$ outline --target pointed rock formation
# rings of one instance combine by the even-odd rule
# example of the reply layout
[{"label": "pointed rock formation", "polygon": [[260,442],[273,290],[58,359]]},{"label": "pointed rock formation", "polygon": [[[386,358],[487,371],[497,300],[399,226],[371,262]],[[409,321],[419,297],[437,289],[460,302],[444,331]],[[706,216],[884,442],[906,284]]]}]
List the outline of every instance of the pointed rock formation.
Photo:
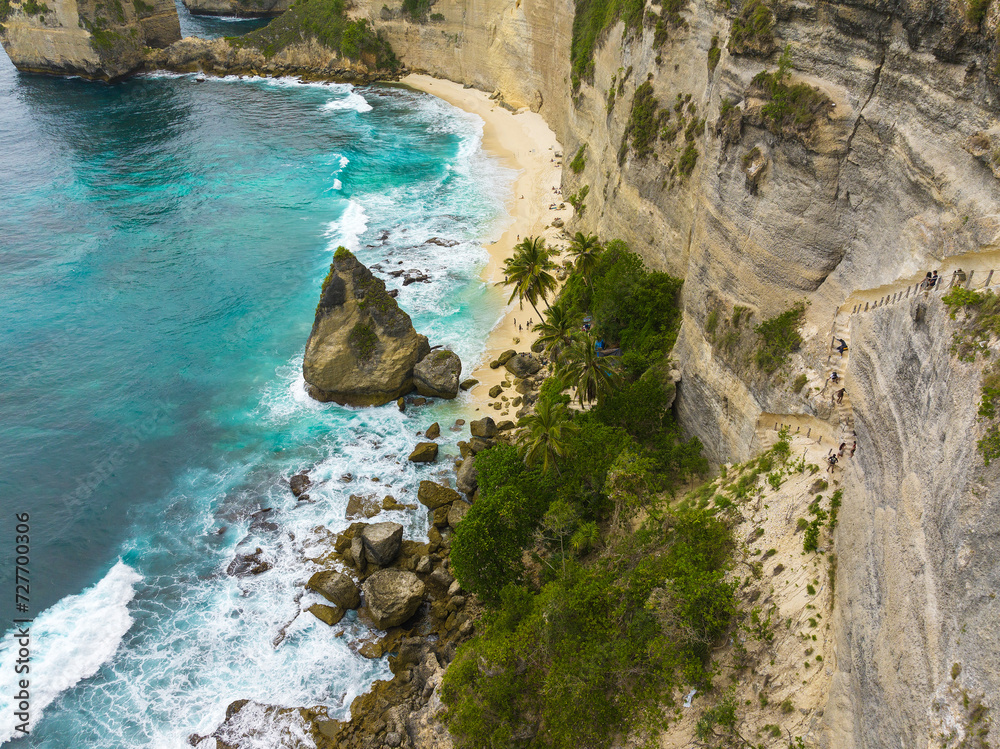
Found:
[{"label": "pointed rock formation", "polygon": [[386,291],[384,282],[378,279],[347,249],[340,247],[336,252],[328,276],[324,282],[312,330],[307,344],[303,365],[303,372],[309,394],[317,400],[357,406],[383,405],[413,390],[413,367],[431,350],[427,338],[416,333],[409,317]]}]

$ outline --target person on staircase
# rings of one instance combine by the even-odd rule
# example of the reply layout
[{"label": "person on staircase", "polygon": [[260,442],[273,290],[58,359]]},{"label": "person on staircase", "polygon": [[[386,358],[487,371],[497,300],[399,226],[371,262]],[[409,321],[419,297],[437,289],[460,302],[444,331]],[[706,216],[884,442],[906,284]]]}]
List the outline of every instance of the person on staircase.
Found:
[{"label": "person on staircase", "polygon": [[845,392],[846,394],[846,388],[842,388],[836,392],[836,403],[841,405]]},{"label": "person on staircase", "polygon": [[845,340],[841,338],[835,338],[836,344],[835,342],[834,348],[840,353],[841,357],[847,349],[848,351],[848,346]]}]

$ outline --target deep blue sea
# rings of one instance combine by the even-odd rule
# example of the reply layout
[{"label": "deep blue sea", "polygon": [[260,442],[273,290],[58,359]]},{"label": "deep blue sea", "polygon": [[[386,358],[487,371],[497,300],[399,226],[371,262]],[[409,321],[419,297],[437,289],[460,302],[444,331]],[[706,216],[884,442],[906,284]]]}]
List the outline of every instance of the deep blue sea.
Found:
[{"label": "deep blue sea", "polygon": [[[393,406],[358,410],[313,402],[304,394],[300,363],[321,285],[336,245],[345,244],[383,275],[420,332],[458,352],[470,370],[501,310],[503,298],[479,279],[488,243],[509,220],[504,205],[514,175],[480,149],[482,121],[429,96],[390,86],[304,85],[292,80],[208,79],[161,74],[110,85],[18,74],[0,54],[0,616],[0,744],[13,736],[16,650],[11,623],[16,616],[31,618],[31,736],[10,741],[11,747],[181,748],[193,732],[208,733],[222,721],[227,704],[243,697],[274,706],[325,705],[333,717],[344,717],[352,698],[389,673],[384,660],[365,660],[350,647],[368,632],[352,614],[333,629],[304,611],[315,599],[301,593],[345,519],[346,501],[353,492],[414,501],[418,482],[446,471],[450,461],[419,467],[405,461],[421,429],[441,421],[445,456],[457,453],[451,424],[468,409],[463,399],[400,412]],[[22,615],[14,609],[14,513],[30,513],[30,606]],[[255,578],[226,576],[233,554],[258,547],[274,568]],[[295,721],[277,727],[251,711],[244,720],[261,719],[256,741],[269,749],[297,745]],[[241,23],[184,16],[185,34],[231,34]],[[296,505],[286,479],[300,469],[312,471],[314,504]],[[405,524],[408,537],[426,538],[425,512],[379,515]],[[430,274],[431,282],[405,286],[387,271],[415,268]],[[251,512],[270,507],[277,529],[251,525]],[[450,249],[426,241],[433,236],[460,242]]]}]

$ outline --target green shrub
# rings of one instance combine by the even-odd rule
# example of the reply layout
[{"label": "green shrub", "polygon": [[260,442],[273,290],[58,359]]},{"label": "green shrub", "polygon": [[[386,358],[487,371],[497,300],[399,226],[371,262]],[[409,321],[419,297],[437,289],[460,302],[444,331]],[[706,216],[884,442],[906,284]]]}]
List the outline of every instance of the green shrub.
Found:
[{"label": "green shrub", "polygon": [[21,7],[24,13],[30,16],[42,14],[49,12],[48,6],[44,3],[40,3],[35,0],[24,0]]},{"label": "green shrub", "polygon": [[645,0],[576,0],[571,43],[571,79],[573,90],[577,90],[582,82],[592,82],[594,69],[594,52],[605,31],[620,19],[626,27],[626,33],[638,31],[642,24]]},{"label": "green shrub", "polygon": [[577,192],[570,195],[565,199],[572,205],[575,211],[582,216],[585,210],[585,206],[584,202],[589,192],[589,185],[583,185]]},{"label": "green shrub", "polygon": [[579,174],[585,167],[585,156],[586,144],[582,144],[569,165],[574,174]]},{"label": "green shrub", "polygon": [[798,329],[804,315],[805,309],[803,303],[798,303],[787,311],[765,321],[755,328],[759,341],[755,355],[755,363],[762,372],[772,374],[786,362],[789,354],[798,349],[802,342]]},{"label": "green shrub", "polygon": [[733,20],[727,47],[731,53],[759,57],[767,57],[774,51],[775,45],[772,31],[775,21],[774,14],[763,0],[747,0],[744,5],[738,17]]},{"label": "green shrub", "polygon": [[693,142],[689,142],[682,153],[677,165],[677,169],[682,178],[687,178],[694,170],[699,155],[699,151]]},{"label": "green shrub", "polygon": [[710,47],[707,54],[708,60],[708,67],[710,74],[714,72],[721,59],[721,47],[719,47],[719,38],[717,34],[712,38]]},{"label": "green shrub", "polygon": [[803,373],[796,377],[792,384],[792,390],[797,393],[800,392],[805,385],[807,383],[808,379],[807,375]]},{"label": "green shrub", "polygon": [[968,8],[966,12],[966,17],[969,23],[977,30],[981,28],[982,22],[985,18],[989,7],[990,0],[969,0]]},{"label": "green shrub", "polygon": [[348,338],[349,345],[353,348],[358,358],[362,360],[369,360],[375,352],[378,342],[378,338],[371,326],[366,323],[358,322],[351,331]]},{"label": "green shrub", "polygon": [[440,13],[434,13],[430,15],[430,20],[433,22],[442,22],[446,20],[444,14]]},{"label": "green shrub", "polygon": [[791,62],[790,57],[790,50],[787,46],[779,60],[778,70],[774,72],[762,71],[756,75],[752,81],[752,90],[767,100],[761,111],[766,128],[778,136],[804,133],[814,126],[820,114],[829,110],[832,106],[831,100],[819,90],[803,83],[791,84],[787,82]]},{"label": "green shrub", "polygon": [[657,111],[659,106],[653,92],[652,84],[647,80],[637,88],[632,103],[632,107],[628,123],[623,134],[623,145],[628,143],[637,159],[644,159],[650,155],[657,136]]},{"label": "green shrub", "polygon": [[0,0],[0,23],[6,20],[12,11],[10,0]]}]

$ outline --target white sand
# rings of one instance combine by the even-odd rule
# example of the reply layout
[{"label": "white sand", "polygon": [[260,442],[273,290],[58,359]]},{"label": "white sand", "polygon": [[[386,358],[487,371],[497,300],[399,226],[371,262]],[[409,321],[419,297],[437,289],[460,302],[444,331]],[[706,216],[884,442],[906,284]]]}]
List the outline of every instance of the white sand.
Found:
[{"label": "white sand", "polygon": [[[563,203],[563,198],[552,190],[560,186],[562,159],[555,157],[563,149],[541,116],[526,109],[513,113],[490,100],[484,92],[449,81],[411,73],[401,81],[412,88],[432,94],[465,111],[478,115],[484,120],[483,149],[503,159],[507,166],[519,171],[508,208],[513,221],[498,241],[486,248],[491,256],[483,275],[484,281],[494,284],[503,282],[503,262],[512,255],[518,240],[531,236],[544,236],[549,246],[564,247],[563,231],[550,226],[557,216],[567,221],[574,210],[567,204],[563,210],[550,210],[549,205]],[[512,409],[495,410],[487,407],[489,389],[509,376],[503,367],[492,371],[487,364],[505,350],[512,348],[522,352],[528,350],[537,336],[527,330],[529,320],[538,323],[538,316],[528,303],[521,310],[515,301],[506,308],[502,319],[492,331],[487,341],[484,361],[469,374],[463,373],[463,379],[470,376],[480,381],[472,390],[473,408],[495,418],[514,418]],[[512,399],[518,394],[505,388],[505,395]]]}]

